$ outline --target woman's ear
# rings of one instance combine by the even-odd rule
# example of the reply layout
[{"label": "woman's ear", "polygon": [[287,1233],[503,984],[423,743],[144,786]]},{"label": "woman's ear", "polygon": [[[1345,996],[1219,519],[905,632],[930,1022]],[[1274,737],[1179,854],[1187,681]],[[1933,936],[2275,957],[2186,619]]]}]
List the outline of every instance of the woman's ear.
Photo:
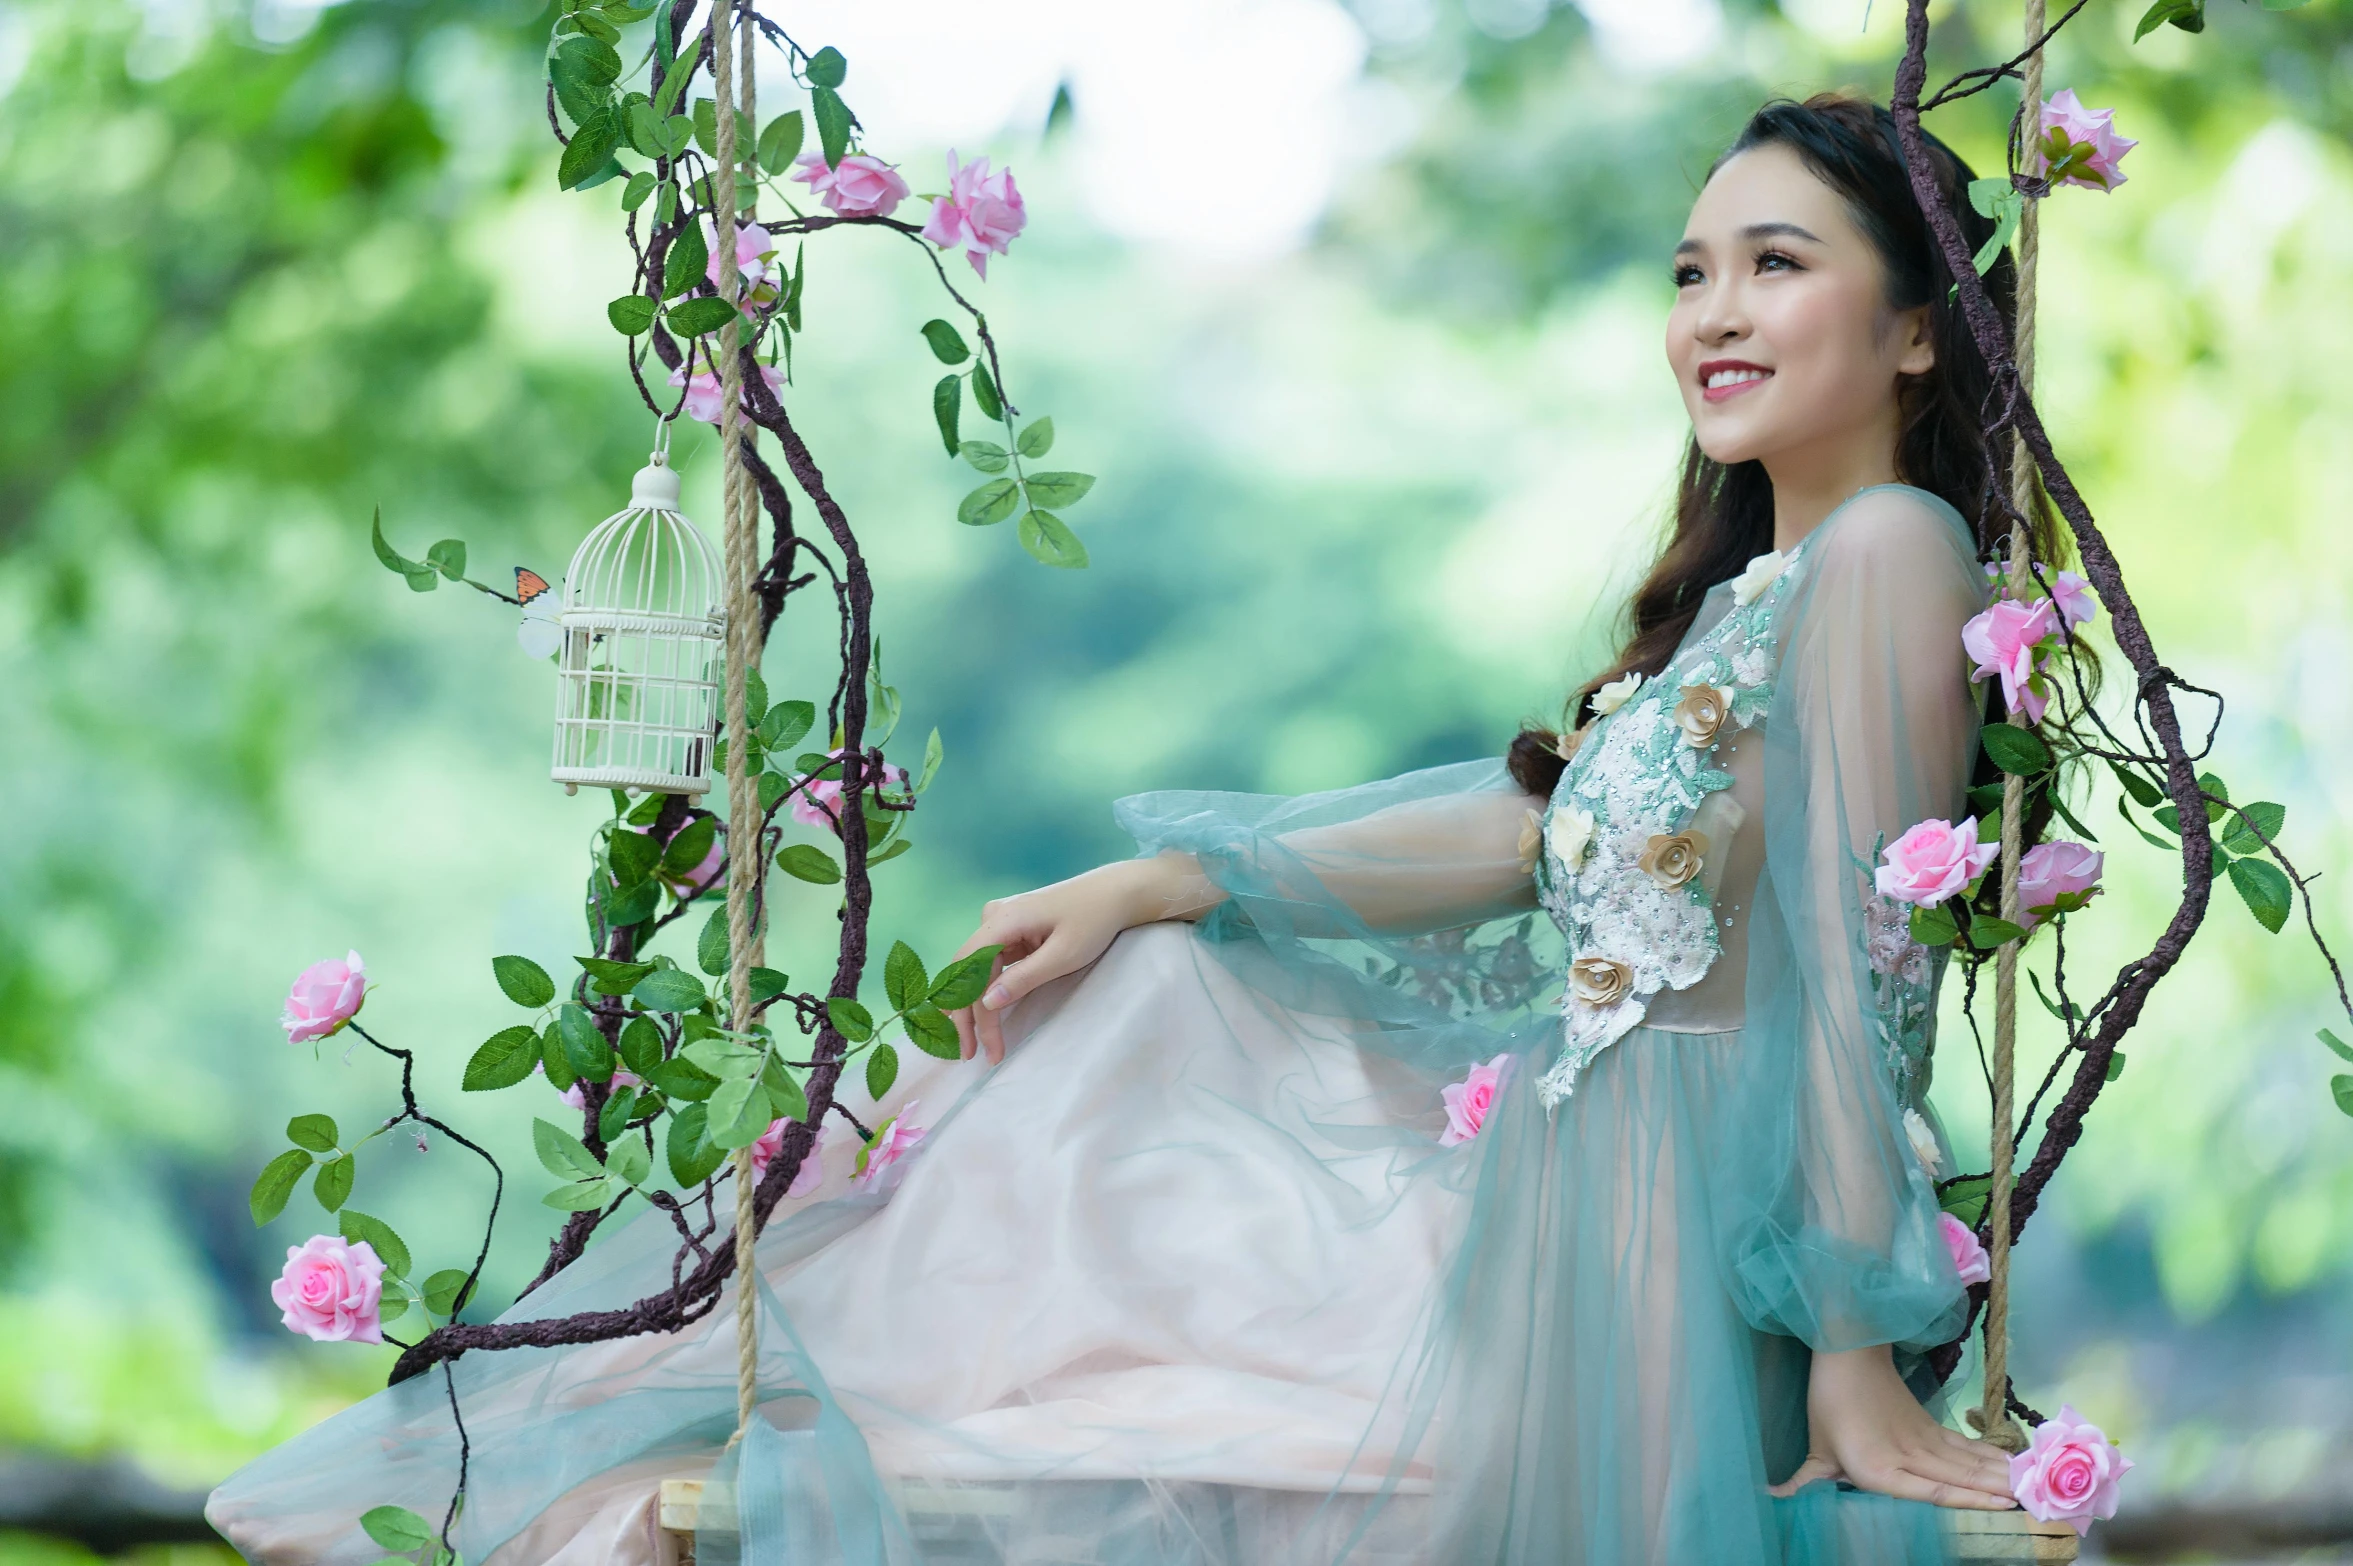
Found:
[{"label": "woman's ear", "polygon": [[1903,344],[1897,367],[1898,374],[1909,376],[1923,375],[1934,369],[1936,364],[1936,352],[1931,323],[1931,310],[1923,306],[1903,313],[1899,316],[1898,333]]}]

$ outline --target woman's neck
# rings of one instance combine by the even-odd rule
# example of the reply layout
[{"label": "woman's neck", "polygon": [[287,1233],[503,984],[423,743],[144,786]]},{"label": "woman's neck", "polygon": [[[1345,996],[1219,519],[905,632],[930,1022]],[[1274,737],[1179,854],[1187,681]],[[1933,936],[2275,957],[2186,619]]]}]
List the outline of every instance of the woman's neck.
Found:
[{"label": "woman's neck", "polygon": [[1897,482],[1892,440],[1861,442],[1847,440],[1830,449],[1794,450],[1765,459],[1764,465],[1774,493],[1774,549],[1791,550],[1840,505],[1864,488]]}]

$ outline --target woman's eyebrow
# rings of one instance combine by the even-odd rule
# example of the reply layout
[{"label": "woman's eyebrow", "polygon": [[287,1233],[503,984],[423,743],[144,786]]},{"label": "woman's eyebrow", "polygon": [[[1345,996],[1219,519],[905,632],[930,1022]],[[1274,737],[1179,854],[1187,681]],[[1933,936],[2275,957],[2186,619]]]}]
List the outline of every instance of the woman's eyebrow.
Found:
[{"label": "woman's eyebrow", "polygon": [[[1794,237],[1817,243],[1823,243],[1819,236],[1797,224],[1783,221],[1775,221],[1747,225],[1738,231],[1741,239],[1750,241],[1773,237]],[[1700,239],[1687,237],[1678,244],[1674,253],[1677,257],[1704,250],[1706,246]]]}]

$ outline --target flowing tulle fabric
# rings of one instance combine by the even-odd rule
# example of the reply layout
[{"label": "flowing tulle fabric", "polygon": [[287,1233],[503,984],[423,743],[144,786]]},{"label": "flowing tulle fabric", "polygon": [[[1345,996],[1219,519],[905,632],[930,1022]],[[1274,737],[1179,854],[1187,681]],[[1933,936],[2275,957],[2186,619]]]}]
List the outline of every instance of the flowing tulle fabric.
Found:
[{"label": "flowing tulle fabric", "polygon": [[[1957,814],[1976,727],[1956,634],[1985,591],[1960,520],[1932,498],[1890,486],[1859,495],[1806,541],[1777,621],[1781,666],[1770,713],[1723,756],[1735,779],[1709,884],[1727,934],[1716,970],[1603,1053],[1552,1115],[1532,1087],[1560,1044],[1561,937],[1536,906],[1525,841],[1531,802],[1487,761],[1296,799],[1197,793],[1140,795],[1117,806],[1142,853],[1191,853],[1228,898],[1195,926],[1147,925],[1015,1008],[1005,1063],[924,1063],[878,1111],[920,1097],[933,1129],[891,1189],[849,1185],[850,1137],[831,1138],[824,1188],[781,1209],[760,1243],[762,1416],[732,1448],[737,1358],[732,1307],[662,1338],[468,1357],[368,1400],[258,1460],[215,1493],[214,1522],[254,1562],[371,1562],[357,1514],[390,1501],[439,1518],[458,1473],[452,1393],[468,1432],[469,1496],[454,1537],[470,1562],[668,1563],[652,1500],[663,1477],[710,1477],[698,1545],[703,1562],[1149,1566],[1356,1562],[1427,1566],[1860,1566],[1947,1558],[1933,1509],[1816,1484],[1783,1501],[1766,1493],[1803,1458],[1808,1352],[1949,1337],[1963,1301],[1900,1117],[1925,1086],[1925,1030],[1912,1012],[1936,971],[1875,927],[1866,867],[1877,842],[1924,816]],[[643,1216],[509,1313],[531,1318],[624,1304],[666,1284],[676,1239],[666,1219]],[[1441,1088],[1501,1056],[1505,1083],[1477,1136],[1450,1147]]]}]

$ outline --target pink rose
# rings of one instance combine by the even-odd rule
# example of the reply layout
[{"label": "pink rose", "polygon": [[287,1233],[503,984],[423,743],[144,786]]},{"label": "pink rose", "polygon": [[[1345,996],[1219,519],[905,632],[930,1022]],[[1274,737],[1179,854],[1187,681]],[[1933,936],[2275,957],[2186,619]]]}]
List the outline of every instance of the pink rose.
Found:
[{"label": "pink rose", "polygon": [[950,194],[935,198],[921,237],[944,249],[962,249],[975,272],[985,279],[986,259],[990,253],[1003,254],[1026,225],[1026,209],[1009,169],[991,173],[986,157],[961,165],[955,152],[949,154]]},{"label": "pink rose", "polygon": [[888,217],[911,192],[906,182],[891,166],[865,154],[845,156],[838,166],[828,170],[820,153],[806,153],[797,160],[791,179],[807,184],[829,210],[847,216]]},{"label": "pink rose", "polygon": [[[715,424],[719,421],[723,393],[719,377],[713,369],[701,368],[689,379],[683,365],[671,373],[667,383],[673,387],[686,386],[685,409],[689,417],[701,422]],[[777,367],[762,364],[759,373],[773,396],[780,391],[782,379]],[[708,356],[699,355],[692,362],[708,365]],[[748,386],[742,405],[749,408]]]},{"label": "pink rose", "polygon": [[293,983],[280,1020],[291,1042],[307,1042],[328,1037],[343,1028],[364,1005],[365,981],[363,961],[357,951],[350,951],[344,960],[325,959],[303,970]]},{"label": "pink rose", "polygon": [[2119,1478],[2133,1466],[2096,1427],[2083,1421],[2070,1406],[2063,1405],[2058,1415],[2034,1428],[2027,1450],[2009,1458],[2011,1491],[2024,1510],[2040,1521],[2065,1521],[2085,1535],[2093,1518],[2113,1518],[2118,1508]]},{"label": "pink rose", "polygon": [[917,1102],[910,1099],[899,1113],[882,1126],[861,1152],[853,1182],[879,1189],[885,1171],[901,1163],[922,1141],[927,1133],[925,1128],[914,1124],[912,1118]]},{"label": "pink rose", "polygon": [[[623,1087],[634,1087],[642,1085],[642,1079],[626,1068],[616,1067],[608,1084],[608,1093],[616,1092]],[[576,1081],[558,1095],[567,1104],[576,1111],[585,1111],[586,1103],[582,1082]],[[544,1074],[544,1061],[535,1067]]]},{"label": "pink rose", "polygon": [[383,1342],[379,1319],[384,1265],[367,1241],[349,1242],[332,1235],[319,1235],[288,1251],[285,1267],[270,1289],[272,1301],[281,1308],[284,1326],[318,1341]]},{"label": "pink rose", "polygon": [[1960,1280],[1965,1286],[1988,1281],[1990,1277],[1990,1266],[1987,1252],[1970,1228],[1949,1212],[1939,1215],[1939,1228]]},{"label": "pink rose", "polygon": [[1439,1139],[1440,1146],[1453,1147],[1469,1141],[1477,1135],[1499,1092],[1504,1072],[1510,1060],[1509,1054],[1499,1054],[1490,1061],[1470,1067],[1465,1081],[1447,1085],[1440,1091],[1449,1126]]},{"label": "pink rose", "polygon": [[1937,819],[1925,820],[1910,828],[1882,851],[1882,864],[1873,872],[1876,890],[1886,897],[1920,907],[1934,907],[1961,890],[1983,873],[1999,854],[1999,842],[1980,843],[1977,839],[1977,822],[1973,816],[1956,825]]},{"label": "pink rose", "polygon": [[[789,811],[793,819],[805,825],[833,830],[838,834],[841,806],[842,782],[837,776],[808,784],[794,791]],[[892,764],[885,763],[883,781],[885,785],[904,782],[907,776],[904,770]],[[847,751],[837,750],[828,753],[831,758],[843,758]]]},{"label": "pink rose", "polygon": [[[824,1128],[821,1124],[817,1129],[809,1149],[784,1194],[788,1197],[799,1197],[814,1192],[822,1182],[823,1172],[820,1157],[824,1139]],[[754,1181],[763,1178],[771,1162],[780,1153],[782,1139],[786,1129],[796,1123],[787,1118],[777,1118],[751,1146]]]},{"label": "pink rose", "polygon": [[2039,844],[2027,850],[2020,860],[2018,888],[2023,927],[2031,929],[2065,896],[2084,900],[2099,893],[2105,855],[2076,842],[2059,840]]},{"label": "pink rose", "polygon": [[2058,614],[2050,600],[2023,601],[2001,598],[1966,623],[1961,634],[1964,651],[1977,662],[1971,679],[1999,676],[2008,711],[2025,711],[2030,721],[2040,722],[2047,699],[2035,688],[2043,643],[2058,632]]},{"label": "pink rose", "polygon": [[[774,257],[776,246],[767,230],[758,224],[742,224],[736,228],[737,266],[741,299],[751,304],[763,306],[779,297],[782,279]],[[715,290],[719,285],[719,252],[713,245],[707,259],[706,276]]]},{"label": "pink rose", "polygon": [[2039,133],[2028,161],[2028,172],[2048,178],[2055,184],[2073,184],[2109,192],[2126,181],[2117,165],[2138,142],[2115,135],[2112,126],[2114,110],[2090,110],[2081,105],[2072,89],[2063,89],[2045,102],[2042,108]]},{"label": "pink rose", "polygon": [[2074,571],[2059,571],[2054,578],[2050,597],[2067,627],[2076,627],[2089,623],[2099,613],[2099,604],[2086,577]]}]

